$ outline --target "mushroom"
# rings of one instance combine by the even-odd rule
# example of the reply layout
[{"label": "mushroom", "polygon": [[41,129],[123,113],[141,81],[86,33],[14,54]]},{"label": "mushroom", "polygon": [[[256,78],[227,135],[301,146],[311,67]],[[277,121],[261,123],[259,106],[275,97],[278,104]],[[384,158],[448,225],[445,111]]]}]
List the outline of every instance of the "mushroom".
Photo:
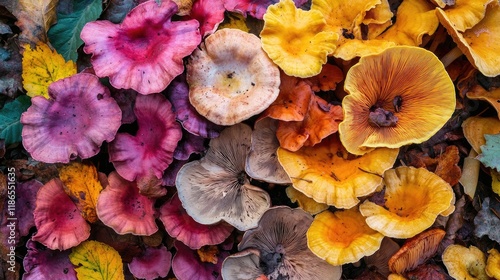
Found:
[{"label": "mushroom", "polygon": [[388,261],[400,248],[399,244],[392,239],[388,237],[384,237],[381,243],[379,250],[373,254],[369,256],[364,256],[364,260],[366,264],[369,268],[375,268],[376,271],[386,277],[391,273],[389,268]]},{"label": "mushroom", "polygon": [[313,220],[312,216],[300,209],[292,209],[286,206],[277,206],[266,211],[260,220],[258,227],[246,231],[238,247],[240,251],[251,248],[258,250],[260,254],[260,265],[267,279],[288,279],[293,280],[304,279],[308,279],[312,280],[317,279],[340,279],[341,273],[341,266],[332,266],[314,255],[308,248],[306,237],[307,230]]},{"label": "mushroom", "polygon": [[380,248],[382,240],[385,237],[380,233],[370,228],[366,223],[364,218],[359,212],[356,206],[347,210],[333,212],[325,211],[317,215],[307,231],[307,245],[312,252],[332,265],[336,266],[359,261],[362,257],[373,254]]},{"label": "mushroom", "polygon": [[344,78],[344,74],[340,68],[334,65],[328,63],[323,65],[321,72],[317,75],[303,80],[311,87],[314,92],[325,91],[332,91],[336,89],[337,84],[341,82]]},{"label": "mushroom", "polygon": [[446,233],[444,230],[438,228],[434,228],[421,233],[406,241],[404,245],[388,260],[388,266],[393,273],[403,274],[403,273],[414,269],[421,264],[425,263],[431,257],[436,254],[440,243],[444,237]]},{"label": "mushroom", "polygon": [[272,60],[275,63],[288,75],[304,78],[315,76],[321,72],[322,66],[327,60],[327,56],[335,50],[338,37],[337,33],[322,30],[327,26],[325,20],[320,12],[313,10],[306,11],[296,8],[292,0],[281,0],[279,3],[269,6],[263,17],[265,23],[260,35],[262,43],[262,47]]},{"label": "mushroom", "polygon": [[[15,197],[16,197],[15,214],[18,223],[18,228],[20,236],[28,236],[31,227],[35,226],[33,213],[35,208],[36,202],[36,197],[37,193],[43,184],[37,180],[33,179],[17,183]],[[10,219],[4,219],[6,224],[1,223],[4,229],[8,229],[7,224]],[[6,209],[4,213],[7,213],[9,204],[5,203],[7,205]],[[9,233],[4,236],[10,236],[10,231]]]},{"label": "mushroom", "polygon": [[500,279],[500,254],[498,250],[496,249],[491,249],[488,251],[489,257],[488,255],[485,271],[488,276],[496,279]]},{"label": "mushroom", "polygon": [[140,194],[135,182],[130,182],[124,179],[114,170],[108,177],[109,184],[99,195],[96,208],[99,219],[106,225],[110,227],[119,234],[124,234],[131,233],[135,235],[142,235],[149,236],[156,232],[158,228],[155,222],[155,217],[154,200]]},{"label": "mushroom", "polygon": [[196,222],[208,225],[224,220],[238,229],[244,231],[256,226],[262,214],[270,207],[271,199],[265,191],[251,184],[245,172],[246,157],[250,147],[251,129],[248,125],[241,123],[227,128],[221,132],[220,136],[211,140],[209,149],[202,159],[185,164],[178,172],[176,182],[179,198],[187,212]]},{"label": "mushroom", "polygon": [[170,0],[164,0],[159,4],[154,0],[149,0],[138,5],[129,12],[121,24],[117,24],[104,20],[89,22],[83,28],[80,35],[85,44],[83,49],[85,53],[92,54],[91,61],[96,75],[100,77],[108,77],[111,84],[116,88],[133,89],[142,94],[158,93],[165,89],[172,80],[184,71],[183,58],[191,53],[202,40],[198,29],[199,25],[196,20],[178,21],[171,21],[171,17],[178,12],[177,4]]},{"label": "mushroom", "polygon": [[187,18],[195,19],[199,22],[200,26],[200,32],[203,38],[204,37],[215,32],[220,23],[222,23],[224,19],[224,0],[196,0],[193,5]]},{"label": "mushroom", "polygon": [[484,253],[475,246],[471,246],[467,248],[460,245],[452,244],[445,249],[442,255],[442,260],[448,271],[449,275],[455,279],[468,279],[489,280],[488,276],[485,271],[486,261]]},{"label": "mushroom", "polygon": [[484,75],[490,77],[494,77],[500,74],[500,49],[492,46],[498,45],[500,36],[497,35],[500,31],[500,6],[497,1],[494,1],[486,7],[486,13],[480,21],[472,27],[462,32],[457,29],[449,14],[439,8],[435,9],[441,23],[447,30],[457,45],[459,51],[455,51],[447,57],[442,59],[445,65],[449,64],[458,56],[465,54],[471,64],[479,70]]},{"label": "mushroom", "polygon": [[424,168],[402,167],[388,170],[384,173],[383,183],[385,187],[385,193],[384,195],[385,205],[381,206],[367,200],[360,205],[360,211],[362,215],[366,217],[366,221],[369,226],[374,229],[389,237],[398,238],[409,238],[414,236],[428,228],[432,225],[439,214],[448,210],[453,200],[454,194],[450,185],[438,176]]},{"label": "mushroom", "polygon": [[188,160],[192,154],[202,154],[206,150],[205,145],[205,138],[183,131],[182,137],[174,151],[173,156],[175,160],[179,160],[184,161]]},{"label": "mushroom", "polygon": [[114,138],[121,124],[121,111],[115,100],[111,98],[109,90],[101,84],[96,76],[91,74],[81,73],[54,82],[48,87],[49,99],[39,96],[31,98],[32,105],[21,116],[20,121],[23,125],[22,134],[23,147],[28,151],[33,159],[47,163],[66,163],[79,157],[83,159],[92,157],[97,154],[103,141],[111,142]]},{"label": "mushroom", "polygon": [[260,256],[260,252],[256,249],[247,249],[229,256],[225,259],[222,265],[221,274],[223,279],[244,280],[268,280],[267,276],[265,275],[261,266]]},{"label": "mushroom", "polygon": [[452,115],[455,109],[455,89],[453,84],[442,64],[434,54],[424,49],[410,46],[396,46],[388,49],[377,55],[362,57],[359,62],[348,71],[345,81],[345,90],[349,93],[343,100],[344,119],[339,126],[340,139],[348,152],[359,155],[378,147],[398,148],[404,145],[426,141],[440,129]]},{"label": "mushroom", "polygon": [[287,184],[291,183],[290,179],[278,161],[276,152],[279,146],[278,140],[276,137],[276,132],[278,121],[270,118],[265,118],[260,120],[256,121],[254,129],[251,136],[251,146],[246,160],[245,171],[252,178],[270,183],[281,184]]},{"label": "mushroom", "polygon": [[315,200],[307,196],[293,187],[294,186],[290,186],[285,189],[286,193],[292,203],[297,203],[301,209],[310,214],[313,215],[317,214],[325,210],[329,207],[327,204],[321,203],[316,202]]},{"label": "mushroom", "polygon": [[27,280],[47,279],[70,280],[77,279],[76,273],[74,267],[69,259],[69,250],[60,251],[58,250],[51,250],[43,247],[30,239],[26,243],[27,252],[23,260],[23,265],[25,272],[22,277],[22,279]]},{"label": "mushroom", "polygon": [[173,194],[175,195],[160,208],[160,218],[168,234],[172,237],[180,241],[192,249],[199,249],[203,246],[208,245],[216,245],[221,243],[228,238],[233,230],[232,226],[224,222],[211,225],[207,225],[199,224],[190,217],[182,206],[177,194]]},{"label": "mushroom", "polygon": [[142,279],[151,280],[156,279],[159,277],[166,277],[169,272],[171,267],[172,253],[168,251],[166,247],[162,244],[159,248],[147,247],[143,254],[138,257],[134,257],[128,265],[130,272],[136,277]]},{"label": "mushroom", "polygon": [[[225,0],[224,3],[225,10],[239,12],[245,16],[248,14],[258,19],[262,19],[266,11],[271,4],[275,4],[278,0]],[[300,7],[305,4],[308,0],[293,0],[296,7]]]},{"label": "mushroom", "polygon": [[133,181],[139,178],[154,177],[158,179],[162,178],[163,172],[173,160],[174,151],[182,136],[181,126],[175,121],[174,113],[172,111],[170,102],[161,94],[156,94],[147,96],[141,95],[137,96],[134,110],[137,120],[139,128],[135,136],[125,133],[118,133],[114,141],[109,144],[109,157],[119,175],[128,181]]},{"label": "mushroom", "polygon": [[65,250],[76,246],[90,237],[90,226],[80,214],[75,204],[65,192],[62,182],[58,178],[54,178],[39,189],[36,198],[36,204],[34,212],[34,219],[37,230],[36,234],[32,236],[32,240],[41,243],[51,250]]},{"label": "mushroom", "polygon": [[464,120],[462,124],[463,133],[465,137],[476,153],[481,154],[481,146],[486,145],[485,134],[496,134],[500,133],[500,120],[495,117],[489,117],[471,116]]},{"label": "mushroom", "polygon": [[206,38],[203,44],[192,53],[187,66],[187,82],[189,86],[189,99],[193,107],[203,116],[214,123],[221,125],[233,125],[262,112],[276,99],[279,93],[279,71],[262,49],[260,41],[257,36],[235,29],[221,29]]},{"label": "mushroom", "polygon": [[218,137],[220,132],[225,127],[214,124],[199,114],[189,101],[189,88],[186,82],[185,76],[181,74],[173,80],[167,89],[166,96],[172,104],[176,118],[182,125],[185,130],[192,134],[205,138],[213,138]]},{"label": "mushroom", "polygon": [[454,0],[453,5],[443,6],[439,5],[441,14],[445,15],[448,20],[453,27],[455,29],[460,32],[463,32],[473,27],[481,21],[485,17],[487,6],[495,0]]},{"label": "mushroom", "polygon": [[499,117],[500,119],[500,102],[499,104],[500,96],[500,88],[496,88],[492,89],[489,91],[485,90],[482,86],[478,85],[475,85],[472,89],[466,93],[466,95],[469,99],[476,100],[483,100],[489,103],[497,112],[498,119]]},{"label": "mushroom", "polygon": [[291,152],[280,147],[277,152],[279,161],[292,181],[294,188],[318,202],[333,205],[338,208],[350,208],[360,203],[358,198],[373,193],[382,182],[382,173],[392,167],[398,154],[398,149],[378,148],[360,157],[351,156],[341,144],[337,134],[334,134],[313,147],[304,147],[296,152]]}]

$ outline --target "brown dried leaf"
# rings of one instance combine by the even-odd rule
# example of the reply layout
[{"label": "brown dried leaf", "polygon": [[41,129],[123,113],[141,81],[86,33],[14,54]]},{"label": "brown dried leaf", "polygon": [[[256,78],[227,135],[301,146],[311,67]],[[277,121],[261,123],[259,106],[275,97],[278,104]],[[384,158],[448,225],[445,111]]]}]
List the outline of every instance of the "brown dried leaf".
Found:
[{"label": "brown dried leaf", "polygon": [[409,161],[407,164],[416,167],[424,167],[431,171],[435,173],[451,185],[457,184],[461,176],[461,170],[458,164],[460,157],[458,147],[452,145],[447,147],[443,153],[434,158],[431,157],[426,153],[415,150],[412,150],[407,153],[407,157]]},{"label": "brown dried leaf", "polygon": [[12,11],[17,18],[18,19],[17,24],[22,31],[20,38],[21,44],[30,43],[38,43],[39,41],[48,42],[47,33],[51,25],[56,22],[56,10],[57,0],[19,0],[19,10]]}]

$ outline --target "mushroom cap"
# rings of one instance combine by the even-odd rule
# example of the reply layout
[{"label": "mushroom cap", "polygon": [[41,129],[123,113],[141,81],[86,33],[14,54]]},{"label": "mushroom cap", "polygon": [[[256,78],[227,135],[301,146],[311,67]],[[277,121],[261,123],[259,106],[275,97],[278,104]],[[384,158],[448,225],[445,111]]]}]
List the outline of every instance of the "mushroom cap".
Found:
[{"label": "mushroom cap", "polygon": [[73,265],[69,259],[69,250],[62,251],[56,250],[48,250],[30,239],[26,242],[27,253],[23,260],[23,265],[25,272],[22,278],[24,280],[50,279],[67,280],[71,280],[78,279]]},{"label": "mushroom cap", "polygon": [[109,144],[109,158],[119,175],[129,181],[135,180],[138,178],[144,178],[152,175],[159,179],[162,178],[163,172],[170,164],[173,160],[174,151],[178,143],[182,137],[182,131],[180,125],[175,121],[175,117],[170,102],[161,94],[146,95],[141,95],[137,96],[134,109],[139,128],[135,136],[125,133],[118,133],[114,141]]},{"label": "mushroom cap", "polygon": [[172,253],[168,251],[166,247],[162,244],[159,248],[147,247],[142,255],[138,257],[134,257],[128,265],[129,270],[135,277],[143,279],[151,280],[156,279],[159,277],[166,277],[170,271],[171,265]]},{"label": "mushroom cap", "polygon": [[[273,4],[280,1],[272,0],[224,0],[224,7],[229,11],[235,11],[240,13],[246,16],[248,14],[258,19],[262,19],[268,7]],[[300,7],[305,4],[308,0],[293,0],[296,7]]]},{"label": "mushroom cap", "polygon": [[319,74],[323,66],[327,61],[327,56],[335,51],[338,34],[330,31],[322,31],[326,26],[326,22],[322,14],[318,11],[312,10],[306,11],[296,8],[293,0],[281,0],[279,3],[269,6],[264,16],[264,27],[260,34],[262,43],[262,47],[272,60],[275,63],[288,75],[304,78],[313,76]]},{"label": "mushroom cap", "polygon": [[[260,265],[260,252],[255,249],[247,249],[229,256],[225,259],[222,265],[221,274],[223,279],[244,280],[254,280],[259,279],[260,276],[265,275]],[[267,279],[267,277],[263,279]]]},{"label": "mushroom cap", "polygon": [[223,220],[243,231],[255,227],[262,214],[270,207],[271,200],[267,192],[255,186],[251,185],[245,171],[245,165],[246,157],[250,147],[251,129],[248,125],[241,123],[227,128],[221,132],[220,136],[211,140],[209,149],[202,159],[185,164],[178,172],[176,182],[179,198],[187,212],[196,222],[207,225],[216,223]]},{"label": "mushroom cap", "polygon": [[321,203],[316,202],[315,200],[307,196],[293,187],[294,186],[290,186],[285,189],[286,193],[292,203],[297,203],[301,209],[312,215],[318,214],[319,213],[325,210],[329,207],[327,204]]},{"label": "mushroom cap", "polygon": [[278,121],[270,118],[266,118],[256,121],[251,137],[251,146],[246,160],[245,169],[246,173],[252,178],[270,183],[283,184],[287,184],[291,183],[290,179],[279,162],[277,156],[276,152],[279,146],[278,140],[276,137],[276,132]]},{"label": "mushroom cap", "polygon": [[367,224],[372,228],[382,233],[386,236],[396,238],[408,238],[412,237],[428,228],[432,225],[439,214],[447,210],[450,206],[454,196],[453,190],[450,185],[438,176],[424,168],[402,167],[397,167],[399,168],[387,170],[384,174],[385,195],[384,193],[385,205],[381,206],[369,201],[365,201],[359,208],[362,215],[366,217]]},{"label": "mushroom cap", "polygon": [[85,44],[83,50],[88,54],[92,53],[91,62],[97,77],[108,77],[111,84],[116,88],[133,89],[142,94],[158,93],[165,89],[172,80],[184,71],[183,58],[191,53],[201,41],[198,22],[194,20],[172,22],[171,18],[178,10],[177,6],[172,0],[164,0],[159,4],[154,0],[149,0],[138,5],[128,13],[122,23],[117,25],[105,20],[90,22],[84,26],[80,35]]},{"label": "mushroom cap", "polygon": [[260,113],[268,107],[278,97],[280,80],[278,69],[262,50],[260,41],[257,36],[235,29],[222,29],[207,37],[202,45],[194,51],[189,60],[187,67],[187,81],[189,85],[189,99],[193,107],[203,116],[214,123],[221,125],[233,125]]},{"label": "mushroom cap", "polygon": [[[36,203],[36,196],[38,191],[43,185],[41,182],[34,179],[31,180],[19,182],[16,187],[16,203],[15,207],[16,211],[15,213],[18,220],[19,235],[23,236],[27,236],[31,228],[35,225],[34,220],[34,211]],[[4,211],[8,211],[8,205],[10,204],[5,203],[6,207]],[[4,221],[8,224],[8,218]],[[8,229],[6,223],[4,228]],[[1,226],[4,226],[3,222]]]},{"label": "mushroom cap", "polygon": [[200,32],[203,38],[204,36],[214,33],[221,22],[223,22],[225,9],[224,8],[224,0],[197,0],[192,6],[191,10],[188,17],[195,19],[200,23]]},{"label": "mushroom cap", "polygon": [[375,268],[377,272],[381,274],[386,277],[391,273],[388,264],[389,259],[400,249],[400,245],[392,239],[388,237],[384,237],[381,243],[379,250],[373,254],[369,256],[364,256],[364,260],[367,266],[371,268]]},{"label": "mushroom cap", "polygon": [[111,142],[114,138],[121,124],[121,111],[115,100],[111,97],[108,89],[101,84],[95,75],[80,73],[57,81],[50,84],[48,89],[50,100],[40,96],[31,98],[32,105],[21,116],[20,120],[23,125],[22,134],[22,141],[25,148],[35,160],[47,163],[67,163],[78,156],[83,159],[89,158],[97,154],[103,141]]},{"label": "mushroom cap", "polygon": [[478,100],[483,100],[488,102],[497,112],[497,115],[499,119],[500,117],[500,102],[499,104],[500,96],[500,88],[496,88],[489,90],[491,91],[486,90],[480,85],[479,84],[474,86],[471,90],[466,93],[466,95],[469,99]]},{"label": "mushroom cap", "polygon": [[309,228],[307,232],[307,243],[310,250],[320,258],[325,260],[332,265],[337,266],[358,261],[365,256],[374,254],[380,247],[384,236],[380,233],[370,228],[366,223],[364,218],[359,212],[356,206],[347,210],[333,212],[325,211],[317,215]]},{"label": "mushroom cap", "polygon": [[446,233],[443,229],[435,228],[421,233],[406,241],[404,245],[389,259],[388,263],[390,270],[394,273],[401,274],[406,271],[412,270],[429,259],[437,252],[439,244],[444,237]]},{"label": "mushroom cap", "polygon": [[500,254],[498,250],[496,249],[492,249],[488,251],[489,255],[487,259],[487,262],[485,270],[487,275],[496,279],[500,279]]},{"label": "mushroom cap", "polygon": [[485,16],[486,10],[488,5],[495,0],[454,0],[452,5],[445,7],[440,6],[441,10],[446,16],[454,28],[458,31],[463,32],[473,27],[482,20]]},{"label": "mushroom cap", "polygon": [[484,135],[487,134],[496,134],[500,133],[500,120],[495,117],[487,117],[471,116],[464,120],[462,124],[463,132],[465,137],[474,150],[479,154],[481,153],[481,146],[485,145],[486,141]]},{"label": "mushroom cap", "polygon": [[486,13],[483,19],[471,28],[463,32],[457,30],[447,14],[441,9],[437,8],[437,14],[441,23],[447,30],[459,48],[472,64],[484,75],[490,77],[494,77],[500,74],[500,48],[494,46],[500,45],[500,25],[497,23],[500,22],[500,6],[497,1],[493,1],[490,5],[487,6]]},{"label": "mushroom cap", "polygon": [[291,280],[308,279],[312,280],[329,279],[336,280],[340,279],[341,273],[341,267],[337,266],[332,266],[323,260],[315,256],[307,247],[306,233],[313,219],[311,215],[305,212],[301,209],[293,209],[286,206],[278,206],[269,209],[262,216],[257,227],[246,231],[238,247],[240,251],[245,249],[252,248],[259,250],[261,261],[267,269],[264,271],[268,279],[278,279],[282,276]]},{"label": "mushroom cap", "polygon": [[484,253],[475,246],[471,246],[468,248],[456,244],[452,244],[445,249],[442,255],[442,260],[448,271],[449,275],[455,279],[472,279],[487,280],[489,279],[485,271],[486,261]]},{"label": "mushroom cap", "polygon": [[32,238],[33,241],[40,242],[48,248],[54,250],[65,250],[76,246],[90,237],[90,226],[80,214],[75,204],[65,192],[61,180],[55,178],[50,181],[40,188],[37,194],[36,205],[34,212],[34,218],[37,232]]},{"label": "mushroom cap", "polygon": [[177,280],[190,280],[194,279],[203,280],[222,280],[221,276],[221,269],[223,261],[230,254],[226,251],[217,249],[218,252],[213,256],[214,258],[213,262],[206,262],[201,260],[199,251],[191,249],[178,240],[173,244],[177,250],[172,260],[172,270]]},{"label": "mushroom cap", "polygon": [[149,236],[156,232],[158,228],[155,222],[155,217],[154,200],[140,194],[136,183],[128,181],[119,176],[117,172],[113,171],[108,178],[109,184],[99,195],[96,208],[99,219],[106,225],[113,229],[119,234],[124,234],[131,233],[135,235],[144,235]]},{"label": "mushroom cap", "polygon": [[362,154],[376,147],[398,148],[404,145],[426,141],[440,129],[452,115],[455,109],[455,88],[443,65],[433,53],[421,48],[409,46],[397,46],[388,49],[377,55],[362,57],[359,62],[348,71],[345,82],[345,90],[349,93],[343,100],[344,119],[339,126],[340,139],[349,152],[355,154]]},{"label": "mushroom cap", "polygon": [[216,245],[221,243],[228,238],[233,230],[232,226],[224,222],[211,225],[205,225],[197,223],[194,219],[190,217],[182,206],[177,194],[176,194],[160,208],[160,219],[164,225],[166,230],[170,236],[182,242],[192,249],[198,249],[206,245]]},{"label": "mushroom cap", "polygon": [[354,157],[347,152],[340,142],[338,135],[334,134],[313,147],[304,147],[296,152],[291,152],[282,148],[277,151],[279,161],[292,181],[294,188],[318,202],[333,205],[338,208],[350,208],[359,203],[358,197],[365,196],[373,193],[382,182],[382,174],[388,169],[392,167],[400,150],[383,148],[376,149],[360,157]]}]

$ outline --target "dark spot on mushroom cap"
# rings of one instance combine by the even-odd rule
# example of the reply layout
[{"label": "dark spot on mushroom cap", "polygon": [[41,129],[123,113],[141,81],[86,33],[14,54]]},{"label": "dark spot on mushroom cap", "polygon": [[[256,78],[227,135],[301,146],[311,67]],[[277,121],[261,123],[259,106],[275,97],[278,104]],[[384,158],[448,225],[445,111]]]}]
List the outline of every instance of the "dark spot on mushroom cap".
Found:
[{"label": "dark spot on mushroom cap", "polygon": [[394,115],[394,113],[390,111],[388,111],[382,108],[377,108],[375,109],[370,111],[369,115],[368,122],[372,127],[392,127],[396,126],[398,119],[398,117]]},{"label": "dark spot on mushroom cap", "polygon": [[103,98],[103,94],[99,93],[98,95],[97,93],[97,100],[102,100]]}]

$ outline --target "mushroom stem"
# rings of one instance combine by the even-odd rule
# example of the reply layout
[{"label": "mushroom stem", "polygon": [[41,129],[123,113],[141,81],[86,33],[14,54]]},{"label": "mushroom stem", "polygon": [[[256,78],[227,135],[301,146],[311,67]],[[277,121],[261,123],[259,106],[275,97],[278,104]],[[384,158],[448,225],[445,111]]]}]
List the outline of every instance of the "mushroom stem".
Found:
[{"label": "mushroom stem", "polygon": [[466,194],[469,195],[471,199],[473,199],[477,186],[480,168],[480,161],[476,159],[477,153],[474,149],[471,149],[469,156],[464,159],[464,163],[461,177],[459,181],[462,185]]},{"label": "mushroom stem", "polygon": [[441,62],[442,62],[445,68],[447,67],[455,60],[459,57],[463,55],[462,51],[457,46],[451,50],[445,55],[441,58]]}]

